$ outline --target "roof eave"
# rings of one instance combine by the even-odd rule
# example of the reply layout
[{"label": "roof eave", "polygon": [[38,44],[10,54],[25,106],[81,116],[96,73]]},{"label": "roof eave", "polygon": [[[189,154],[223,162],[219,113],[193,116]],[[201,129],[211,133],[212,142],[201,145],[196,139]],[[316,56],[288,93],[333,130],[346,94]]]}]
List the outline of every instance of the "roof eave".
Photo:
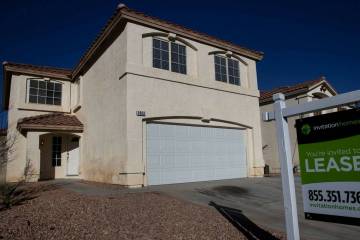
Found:
[{"label": "roof eave", "polygon": [[27,69],[22,67],[14,66],[7,66],[5,63],[5,71],[9,72],[10,73],[24,74],[32,76],[45,77],[69,81],[71,80],[70,76],[64,75],[66,74],[55,73],[45,72],[47,71],[35,70]]},{"label": "roof eave", "polygon": [[58,125],[49,125],[31,124],[25,124],[19,123],[17,127],[20,132],[37,131],[56,131],[75,132],[83,132],[84,128],[83,126],[76,126]]},{"label": "roof eave", "polygon": [[122,17],[129,21],[131,21],[162,30],[177,34],[196,41],[217,47],[221,49],[229,50],[233,52],[250,58],[258,61],[262,60],[264,53],[244,48],[239,47],[235,47],[231,44],[227,44],[214,39],[215,40],[209,40],[197,33],[190,34],[184,31],[178,29],[167,24],[159,22],[154,20],[142,18],[142,17],[136,14],[126,11],[122,11]]},{"label": "roof eave", "polygon": [[[299,90],[298,90],[287,93],[284,93],[286,99],[293,98],[291,97],[296,97],[307,92],[308,90],[308,88],[304,88]],[[272,96],[270,96],[259,100],[259,103],[262,107],[262,105],[266,105],[274,102]]]},{"label": "roof eave", "polygon": [[180,30],[174,27],[168,26],[165,24],[151,19],[143,18],[139,15],[134,13],[129,12],[126,7],[120,9],[115,15],[109,26],[105,28],[103,33],[95,41],[87,51],[73,71],[72,76],[73,81],[80,75],[87,71],[88,67],[92,65],[92,61],[96,60],[98,55],[101,55],[105,48],[106,49],[107,44],[112,43],[115,39],[123,30],[127,22],[134,22],[143,25],[148,26],[164,31],[172,32],[193,40],[217,47],[225,50],[229,50],[237,54],[242,55],[254,60],[259,61],[263,59],[264,53],[244,48],[239,47],[235,47],[231,44],[227,44],[216,40],[215,39],[211,41],[207,39],[199,34],[190,34]]},{"label": "roof eave", "polygon": [[70,81],[71,81],[71,77],[64,74],[52,73],[44,71],[38,70],[34,70],[28,69],[24,67],[18,66],[14,66],[10,65],[6,62],[4,62],[3,65],[3,77],[4,81],[3,96],[3,105],[2,107],[5,111],[9,109],[9,100],[10,94],[11,78],[12,74],[22,74],[31,76],[42,77],[47,77],[61,80]]},{"label": "roof eave", "polygon": [[[86,65],[91,65],[91,61],[97,60],[96,59],[96,55],[101,55],[104,50],[100,47],[108,47],[122,31],[123,30],[125,21],[120,12],[115,16],[111,25],[107,27],[101,35],[90,48],[83,57],[73,71],[71,76],[72,80],[76,80],[77,76],[82,74],[87,71],[83,69],[89,66]],[[109,41],[106,43],[107,39]]]}]

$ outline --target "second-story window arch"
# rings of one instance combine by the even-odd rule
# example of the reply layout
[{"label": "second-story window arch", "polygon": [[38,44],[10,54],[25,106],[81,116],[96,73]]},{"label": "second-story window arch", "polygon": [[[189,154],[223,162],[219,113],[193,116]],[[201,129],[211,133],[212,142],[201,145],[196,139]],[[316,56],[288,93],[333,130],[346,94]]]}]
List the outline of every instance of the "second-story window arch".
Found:
[{"label": "second-story window arch", "polygon": [[215,51],[208,54],[213,55],[214,55],[215,76],[215,80],[231,84],[240,86],[241,85],[240,76],[240,64],[248,65],[243,60],[232,53],[231,52],[219,51]]},{"label": "second-story window arch", "polygon": [[153,38],[153,67],[171,71],[183,74],[187,74],[186,46],[178,43],[174,41],[168,41],[163,39],[157,38]]},{"label": "second-story window arch", "polygon": [[152,67],[167,70],[178,73],[183,74],[188,74],[188,49],[191,48],[191,50],[197,50],[192,44],[174,34],[168,33],[152,32],[154,33],[149,33],[143,34],[143,38],[148,37],[152,37]]}]

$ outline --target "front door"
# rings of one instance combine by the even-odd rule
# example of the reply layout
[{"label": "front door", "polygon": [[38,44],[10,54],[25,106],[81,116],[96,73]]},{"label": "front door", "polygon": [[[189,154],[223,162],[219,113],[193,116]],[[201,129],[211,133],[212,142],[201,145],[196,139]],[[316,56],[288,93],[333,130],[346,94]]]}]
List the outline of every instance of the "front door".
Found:
[{"label": "front door", "polygon": [[67,156],[68,154],[67,171],[67,175],[70,176],[79,175],[79,137],[74,137],[70,137],[70,138],[68,142],[68,149]]}]

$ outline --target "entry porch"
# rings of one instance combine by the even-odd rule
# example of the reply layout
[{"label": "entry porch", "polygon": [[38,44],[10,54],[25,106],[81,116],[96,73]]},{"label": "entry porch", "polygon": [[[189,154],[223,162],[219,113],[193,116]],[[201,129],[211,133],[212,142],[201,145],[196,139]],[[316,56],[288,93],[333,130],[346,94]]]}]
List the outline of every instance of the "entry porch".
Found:
[{"label": "entry porch", "polygon": [[46,114],[22,119],[18,124],[18,129],[26,139],[26,149],[25,166],[29,165],[29,173],[31,176],[31,181],[56,179],[61,178],[81,178],[81,147],[83,127],[82,123],[74,115],[58,114]]}]

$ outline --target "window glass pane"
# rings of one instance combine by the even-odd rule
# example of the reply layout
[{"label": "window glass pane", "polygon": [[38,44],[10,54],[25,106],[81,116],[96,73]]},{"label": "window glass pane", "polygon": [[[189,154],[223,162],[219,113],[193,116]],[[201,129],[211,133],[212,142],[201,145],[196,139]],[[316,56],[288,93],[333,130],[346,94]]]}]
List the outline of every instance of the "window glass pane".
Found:
[{"label": "window glass pane", "polygon": [[38,88],[38,81],[36,80],[30,80],[30,87],[37,88]]},{"label": "window glass pane", "polygon": [[179,65],[175,63],[172,63],[172,71],[175,72],[179,72]]},{"label": "window glass pane", "polygon": [[161,40],[157,39],[153,39],[153,67],[167,70],[169,69],[169,47],[169,43],[166,41]]},{"label": "window glass pane", "polygon": [[38,94],[40,96],[47,96],[46,90],[39,89]]},{"label": "window glass pane", "polygon": [[171,57],[172,64],[173,63],[177,63],[178,59],[178,57],[177,53],[172,52]]},{"label": "window glass pane", "polygon": [[172,43],[171,46],[171,51],[173,51],[175,53],[179,52],[178,51],[178,44]]},{"label": "window glass pane", "polygon": [[[30,81],[29,79],[30,85],[28,94],[29,96],[29,102],[32,103],[56,105],[61,105],[62,91],[62,84],[48,81],[31,79]],[[56,102],[54,99],[57,98]]]},{"label": "window glass pane", "polygon": [[37,103],[37,96],[30,95],[29,98],[29,102],[32,103]]},{"label": "window glass pane", "polygon": [[46,102],[46,97],[40,96],[38,98],[38,103],[41,104],[45,104]]},{"label": "window glass pane", "polygon": [[164,51],[168,51],[169,50],[169,46],[168,42],[164,41],[160,41],[161,45],[161,49]]},{"label": "window glass pane", "polygon": [[61,92],[55,92],[54,94],[54,98],[61,98]]},{"label": "window glass pane", "polygon": [[61,154],[62,138],[57,136],[54,136],[52,140],[52,165],[55,166],[61,166]]},{"label": "window glass pane", "polygon": [[55,91],[61,92],[62,90],[62,84],[56,83],[55,84]]},{"label": "window glass pane", "polygon": [[229,82],[230,84],[234,84],[234,77],[229,75]]},{"label": "window glass pane", "polygon": [[169,56],[168,52],[163,52],[162,59],[162,61],[164,61],[168,62],[169,60]]},{"label": "window glass pane", "polygon": [[42,89],[46,89],[46,85],[45,81],[39,81],[39,88]]},{"label": "window glass pane", "polygon": [[186,47],[182,45],[179,45],[179,53],[182,55],[186,55]]},{"label": "window glass pane", "polygon": [[186,74],[186,65],[180,65],[180,73],[185,74]]},{"label": "window glass pane", "polygon": [[240,79],[239,78],[235,78],[234,84],[236,85],[240,85]]},{"label": "window glass pane", "polygon": [[153,59],[153,67],[157,68],[161,68],[160,60],[158,59]]},{"label": "window glass pane", "polygon": [[50,90],[54,90],[54,83],[48,82],[47,85],[47,89]]},{"label": "window glass pane", "polygon": [[167,61],[162,61],[161,64],[162,62],[162,67],[160,68],[167,70],[169,70],[169,62]]},{"label": "window glass pane", "polygon": [[153,46],[154,48],[158,48],[159,50],[160,46],[160,41],[156,39],[153,39]]},{"label": "window glass pane", "polygon": [[61,99],[55,98],[54,101],[54,105],[61,105]]},{"label": "window glass pane", "polygon": [[47,97],[49,97],[53,98],[54,96],[54,91],[47,91]]},{"label": "window glass pane", "polygon": [[221,75],[219,73],[215,73],[215,79],[219,81],[221,81]]},{"label": "window glass pane", "polygon": [[158,49],[154,49],[153,54],[153,58],[156,59],[160,59],[160,50]]},{"label": "window glass pane", "polygon": [[221,57],[216,55],[214,56],[215,68],[215,79],[218,81],[227,82],[227,78],[226,63],[226,59],[223,57]]},{"label": "window glass pane", "polygon": [[239,70],[239,62],[237,60],[231,59],[227,59],[228,61],[228,65],[229,83],[231,84],[240,85]]},{"label": "window glass pane", "polygon": [[53,99],[54,101],[54,98],[52,97],[47,97],[46,100],[46,104],[48,104],[53,105],[54,103]]},{"label": "window glass pane", "polygon": [[29,90],[29,94],[32,95],[38,95],[38,88],[34,88],[30,87]]},{"label": "window glass pane", "polygon": [[182,45],[172,42],[171,45],[171,71],[183,74],[186,74],[186,47]]}]

